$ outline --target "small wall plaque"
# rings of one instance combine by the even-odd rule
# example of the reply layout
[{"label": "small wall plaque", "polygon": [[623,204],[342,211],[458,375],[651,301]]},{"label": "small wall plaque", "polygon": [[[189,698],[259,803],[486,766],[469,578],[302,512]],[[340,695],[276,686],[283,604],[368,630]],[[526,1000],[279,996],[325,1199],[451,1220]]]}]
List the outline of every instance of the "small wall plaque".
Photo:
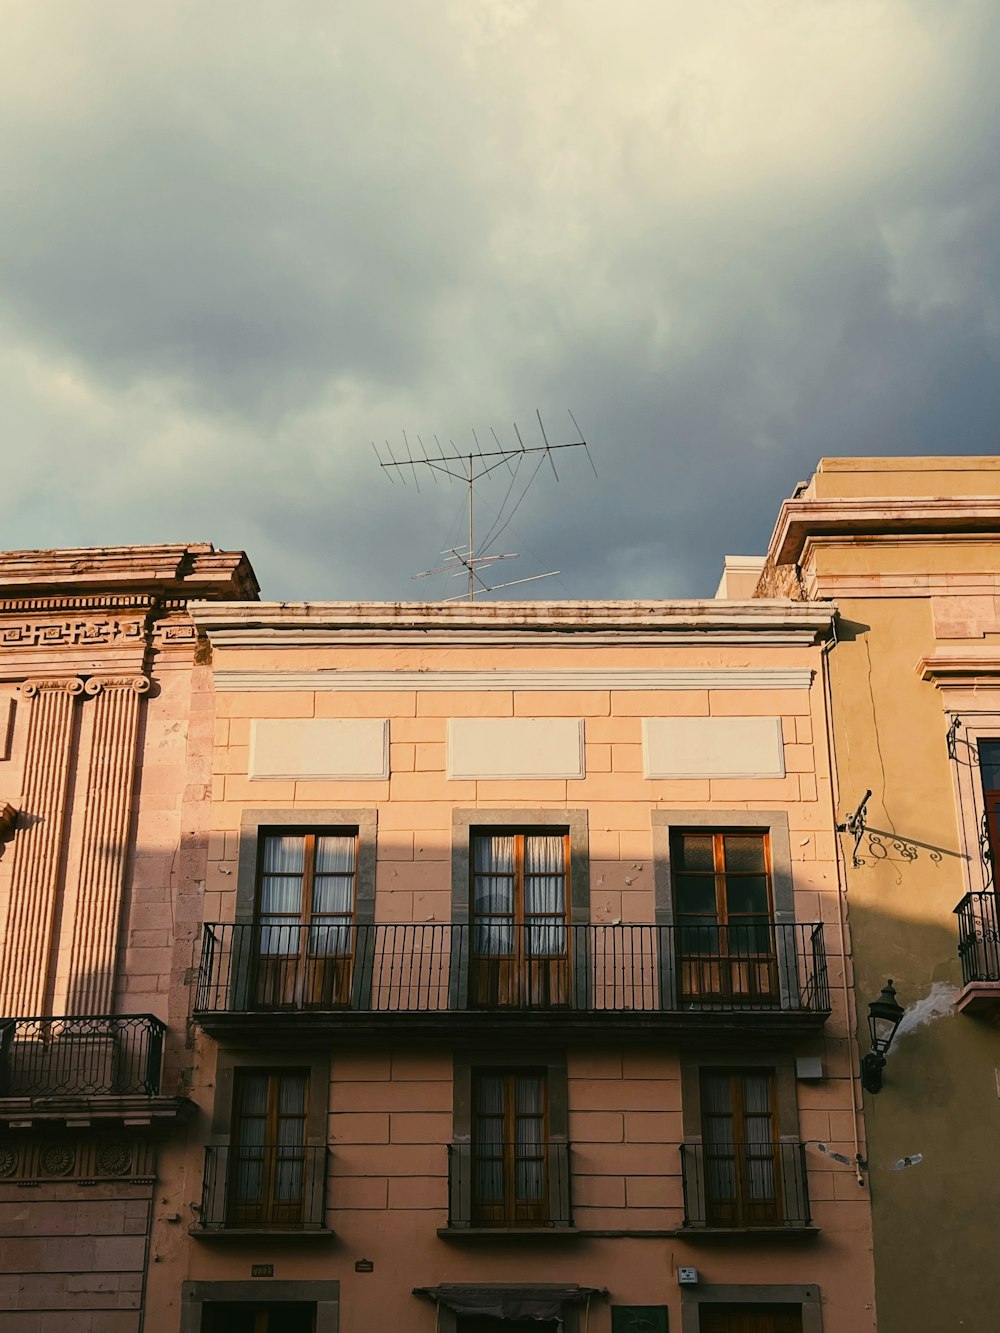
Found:
[{"label": "small wall plaque", "polygon": [[265,1263],[251,1264],[251,1277],[273,1277],[274,1269],[273,1264]]},{"label": "small wall plaque", "polygon": [[374,1272],[374,1264],[372,1260],[368,1259],[361,1259],[356,1261],[354,1266],[355,1272],[362,1273]]}]

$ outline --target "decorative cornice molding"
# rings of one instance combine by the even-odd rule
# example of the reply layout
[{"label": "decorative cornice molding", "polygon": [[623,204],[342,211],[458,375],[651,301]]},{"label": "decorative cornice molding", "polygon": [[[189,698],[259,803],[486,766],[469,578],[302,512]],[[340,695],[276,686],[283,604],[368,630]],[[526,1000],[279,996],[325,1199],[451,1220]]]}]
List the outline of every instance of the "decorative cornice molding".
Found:
[{"label": "decorative cornice molding", "polygon": [[504,690],[538,691],[651,690],[793,690],[810,688],[814,672],[807,668],[692,668],[636,669],[581,668],[563,671],[532,669],[409,671],[375,670],[367,671],[324,669],[297,671],[267,670],[215,670],[214,677],[218,692],[330,691],[371,692],[414,690],[425,692],[470,692]]},{"label": "decorative cornice molding", "polygon": [[14,624],[0,624],[0,650],[14,648],[63,648],[134,645],[144,642],[146,631],[145,618],[123,619],[109,617],[97,619],[78,619],[27,621]]},{"label": "decorative cornice molding", "polygon": [[130,590],[162,595],[199,593],[203,597],[255,597],[260,589],[244,552],[217,551],[209,542],[196,543],[0,552],[0,591],[21,590],[28,596],[51,592],[65,597],[70,589],[106,589],[114,596]]},{"label": "decorative cornice molding", "polygon": [[483,605],[426,603],[312,603],[278,604],[191,602],[188,609],[199,630],[218,648],[291,649],[328,646],[556,647],[653,646],[705,643],[748,646],[810,646],[829,637],[835,607],[761,599],[752,601],[499,603]]},{"label": "decorative cornice molding", "polygon": [[955,536],[972,533],[984,536],[1000,534],[1000,497],[975,497],[938,498],[908,497],[889,498],[789,499],[783,502],[769,545],[769,559],[779,566],[800,563],[806,539],[829,537],[869,538],[880,537],[896,541],[904,537],[935,535]]},{"label": "decorative cornice molding", "polygon": [[1000,646],[994,649],[978,652],[971,650],[943,653],[923,657],[917,662],[916,670],[922,680],[934,682],[940,689],[950,686],[967,686],[979,681],[1000,687]]}]

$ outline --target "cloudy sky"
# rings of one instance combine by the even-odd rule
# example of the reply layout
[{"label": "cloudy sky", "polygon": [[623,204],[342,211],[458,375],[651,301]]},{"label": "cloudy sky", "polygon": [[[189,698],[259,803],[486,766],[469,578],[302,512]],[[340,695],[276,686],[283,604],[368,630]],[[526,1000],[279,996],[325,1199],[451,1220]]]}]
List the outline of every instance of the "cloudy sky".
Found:
[{"label": "cloudy sky", "polygon": [[[579,451],[539,474],[494,549],[522,552],[509,578],[558,568],[560,577],[514,592],[577,597],[698,596],[712,593],[724,553],[762,551],[779,502],[824,454],[1000,452],[1000,4],[987,0],[315,0],[4,0],[0,67],[0,412],[3,418],[2,543],[6,548],[203,539],[249,551],[267,598],[437,597],[457,589],[446,580],[410,581],[465,531],[461,488],[388,485],[370,441],[453,439],[460,449],[495,428],[505,443],[541,409],[551,439],[572,439],[571,407],[590,444],[598,478]],[[482,532],[516,504],[534,469],[529,463],[481,488]]]}]

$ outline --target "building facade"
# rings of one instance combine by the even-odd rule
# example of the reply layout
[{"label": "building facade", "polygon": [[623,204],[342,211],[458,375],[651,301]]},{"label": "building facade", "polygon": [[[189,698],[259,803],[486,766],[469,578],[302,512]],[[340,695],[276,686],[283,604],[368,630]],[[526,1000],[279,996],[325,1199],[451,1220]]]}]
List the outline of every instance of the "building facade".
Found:
[{"label": "building facade", "polygon": [[[213,669],[216,724],[202,944],[191,986],[193,1097],[202,1131],[174,1141],[161,1189],[168,1221],[155,1233],[146,1329],[408,1329],[729,1330],[858,1330],[873,1321],[867,1195],[854,1174],[816,1146],[863,1152],[855,1104],[821,672],[830,608],[757,602],[439,606],[208,604],[191,607]],[[173,970],[192,964],[185,941]]]},{"label": "building facade", "polygon": [[210,764],[213,706],[209,670],[196,664],[196,631],[185,610],[188,597],[253,597],[257,587],[246,559],[202,545],[6,553],[0,556],[0,1205],[0,1324],[16,1333],[72,1328],[83,1333],[134,1333],[140,1325],[161,1155],[196,1107],[186,1094],[186,994],[181,990],[179,1019],[170,1015],[169,979],[174,947],[188,921],[192,938],[200,929],[201,902],[183,894],[186,840],[202,819],[209,777],[199,774],[197,754]]},{"label": "building facade", "polygon": [[864,1093],[872,1200],[879,1327],[885,1332],[994,1327],[1000,1298],[1000,1274],[992,1256],[1000,1196],[996,1159],[1000,1051],[995,1024],[1000,1015],[1000,925],[996,908],[997,792],[1000,787],[1000,459],[993,457],[823,459],[810,483],[781,506],[759,592],[837,604],[836,646],[827,654],[841,820],[851,824],[842,837],[862,1049],[867,1049],[866,1007],[891,977],[906,1014],[891,1048],[880,1091]]}]

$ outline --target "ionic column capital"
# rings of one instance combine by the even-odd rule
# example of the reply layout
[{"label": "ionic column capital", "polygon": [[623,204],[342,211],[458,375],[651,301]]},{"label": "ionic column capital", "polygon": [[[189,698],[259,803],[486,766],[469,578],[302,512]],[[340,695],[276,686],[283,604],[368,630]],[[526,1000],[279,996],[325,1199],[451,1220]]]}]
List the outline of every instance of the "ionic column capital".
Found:
[{"label": "ionic column capital", "polygon": [[121,690],[130,691],[137,695],[143,695],[149,692],[151,685],[150,679],[142,675],[122,675],[120,676],[93,676],[88,679],[84,687],[87,694],[95,696],[106,690]]},{"label": "ionic column capital", "polygon": [[54,693],[62,691],[72,696],[77,696],[82,694],[84,690],[84,681],[78,677],[69,677],[65,678],[42,678],[28,680],[22,683],[20,690],[23,697],[30,699],[44,693]]}]

